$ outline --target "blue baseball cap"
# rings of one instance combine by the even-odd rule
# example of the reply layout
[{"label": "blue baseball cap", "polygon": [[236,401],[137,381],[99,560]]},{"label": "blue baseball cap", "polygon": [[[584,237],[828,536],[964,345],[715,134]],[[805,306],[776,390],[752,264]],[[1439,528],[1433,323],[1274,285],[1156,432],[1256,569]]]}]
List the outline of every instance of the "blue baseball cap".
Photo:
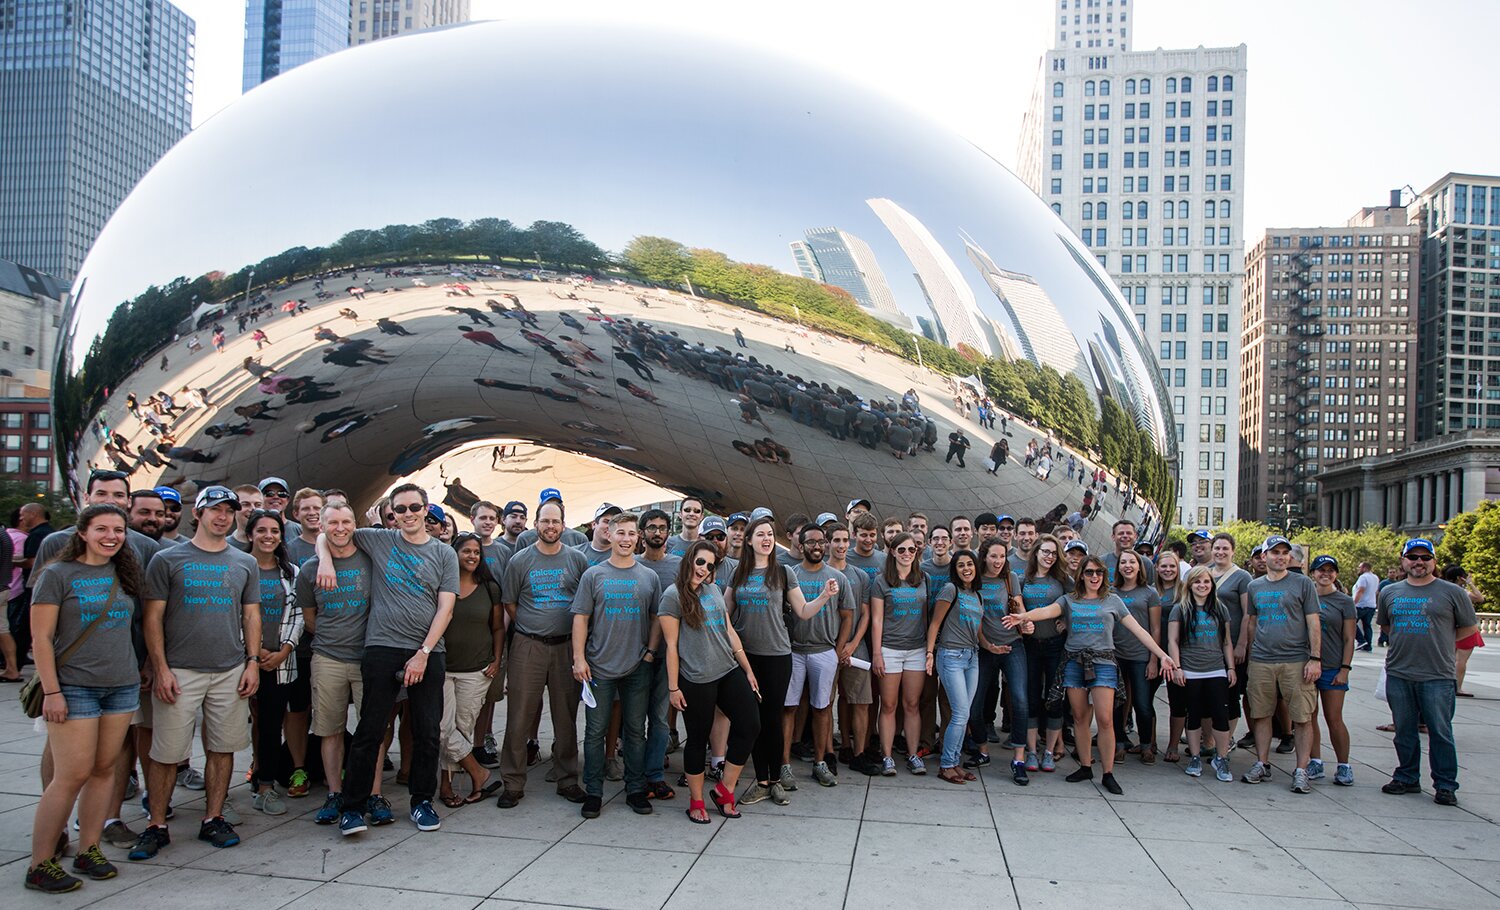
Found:
[{"label": "blue baseball cap", "polygon": [[551,500],[562,502],[563,498],[559,490],[552,488],[546,488],[541,491],[539,495],[539,505],[547,502]]},{"label": "blue baseball cap", "polygon": [[839,518],[830,512],[825,512],[818,515],[814,522],[817,526],[821,527],[830,523],[839,523]]},{"label": "blue baseball cap", "polygon": [[1186,536],[1189,541],[1196,540],[1209,540],[1213,537],[1208,530],[1202,529],[1195,529]]},{"label": "blue baseball cap", "polygon": [[1285,536],[1277,535],[1267,537],[1262,545],[1262,551],[1268,553],[1277,546],[1285,545],[1290,549],[1291,543]]},{"label": "blue baseball cap", "polygon": [[1322,554],[1313,559],[1310,566],[1310,571],[1317,571],[1325,567],[1332,567],[1336,572],[1339,568],[1338,561],[1332,555]]},{"label": "blue baseball cap", "polygon": [[732,525],[736,523],[748,523],[749,519],[748,515],[743,512],[735,512],[730,515],[726,521],[726,525]]},{"label": "blue baseball cap", "polygon": [[1425,549],[1431,554],[1435,554],[1435,548],[1431,540],[1424,538],[1412,538],[1405,543],[1400,554],[1404,557],[1411,553],[1414,549]]},{"label": "blue baseball cap", "polygon": [[1080,550],[1087,554],[1088,552],[1088,545],[1083,541],[1076,538],[1067,542],[1064,547],[1064,552],[1076,550]]},{"label": "blue baseball cap", "polygon": [[163,501],[175,502],[181,505],[182,499],[181,494],[175,489],[169,486],[158,486],[153,489]]},{"label": "blue baseball cap", "polygon": [[527,508],[522,502],[513,500],[506,503],[501,513],[502,517],[515,513],[520,513],[523,517],[527,515]]},{"label": "blue baseball cap", "polygon": [[757,507],[750,513],[749,520],[752,522],[757,521],[763,518],[769,518],[774,516],[772,510],[766,507]]},{"label": "blue baseball cap", "polygon": [[851,511],[857,506],[863,505],[867,511],[872,509],[872,504],[868,499],[862,498],[857,498],[850,501],[846,507],[846,514]]},{"label": "blue baseball cap", "polygon": [[995,522],[997,526],[1007,521],[1011,522],[1014,526],[1016,522],[1012,516],[1007,514],[999,514]]},{"label": "blue baseball cap", "polygon": [[430,520],[439,523],[446,523],[446,515],[441,506],[435,503],[432,503],[427,506],[427,511],[426,520]]}]

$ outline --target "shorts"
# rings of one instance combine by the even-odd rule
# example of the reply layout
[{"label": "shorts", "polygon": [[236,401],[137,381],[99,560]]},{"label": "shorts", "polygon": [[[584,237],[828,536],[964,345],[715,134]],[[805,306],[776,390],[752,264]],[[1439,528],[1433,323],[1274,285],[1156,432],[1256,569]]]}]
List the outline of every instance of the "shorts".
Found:
[{"label": "shorts", "polygon": [[1328,668],[1323,670],[1319,678],[1315,681],[1315,686],[1318,691],[1348,691],[1349,687],[1347,683],[1341,684],[1335,684],[1334,680],[1340,671],[1340,668]]},{"label": "shorts", "polygon": [[842,666],[839,672],[839,684],[842,697],[851,705],[868,705],[873,703],[873,689],[870,671],[851,666]]},{"label": "shorts", "polygon": [[238,685],[244,669],[238,666],[215,673],[173,668],[181,692],[171,705],[153,696],[154,723],[151,759],[163,764],[179,764],[188,760],[192,754],[194,723],[201,708],[204,744],[206,751],[214,753],[234,753],[250,748],[251,730],[247,700],[239,696]]},{"label": "shorts", "polygon": [[1077,689],[1099,687],[1119,688],[1120,682],[1118,666],[1114,664],[1102,663],[1094,663],[1095,677],[1091,684],[1085,684],[1083,666],[1077,660],[1067,659],[1063,666],[1064,687]]},{"label": "shorts", "polygon": [[153,728],[153,719],[154,715],[153,704],[153,696],[150,689],[143,690],[138,700],[138,705],[132,720],[132,725],[144,729],[149,730]]},{"label": "shorts", "polygon": [[1314,684],[1304,682],[1302,674],[1305,664],[1300,662],[1270,663],[1251,660],[1248,665],[1246,689],[1250,718],[1255,719],[1270,717],[1274,714],[1278,696],[1286,701],[1291,722],[1295,724],[1306,723],[1312,718],[1316,707],[1316,689]]},{"label": "shorts", "polygon": [[903,649],[881,648],[886,674],[904,671],[926,672],[927,653],[925,648]]},{"label": "shorts", "polygon": [[1485,646],[1482,632],[1476,631],[1476,632],[1456,642],[1456,648],[1460,650],[1470,650],[1483,647]]},{"label": "shorts", "polygon": [[357,717],[363,694],[363,680],[360,663],[343,661],[315,652],[312,657],[310,674],[311,680],[312,706],[311,734],[321,737],[341,735],[348,729],[348,706],[353,703]]},{"label": "shorts", "polygon": [[68,720],[80,720],[96,718],[103,716],[136,712],[140,699],[140,687],[138,682],[122,686],[104,687],[60,685],[60,691],[67,705]]},{"label": "shorts", "polygon": [[784,703],[785,707],[798,707],[805,685],[811,707],[817,710],[827,709],[831,705],[833,688],[838,668],[837,651],[831,649],[821,652],[809,654],[793,652],[790,679]]}]

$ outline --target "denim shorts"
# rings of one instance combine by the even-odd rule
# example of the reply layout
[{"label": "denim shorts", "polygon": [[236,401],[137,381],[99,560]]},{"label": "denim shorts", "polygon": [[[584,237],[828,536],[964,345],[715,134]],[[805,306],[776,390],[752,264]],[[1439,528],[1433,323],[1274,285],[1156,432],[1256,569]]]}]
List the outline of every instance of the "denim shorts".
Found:
[{"label": "denim shorts", "polygon": [[59,687],[67,705],[69,720],[89,719],[111,714],[134,713],[139,705],[140,691],[139,684],[111,687],[72,686],[64,684]]},{"label": "denim shorts", "polygon": [[[1112,664],[1102,663],[1094,663],[1095,676],[1091,687],[1102,687],[1119,688],[1120,683],[1118,667]],[[1088,688],[1085,683],[1083,667],[1078,661],[1069,659],[1065,663],[1063,669],[1063,676],[1064,686],[1068,688]]]},{"label": "denim shorts", "polygon": [[1343,684],[1335,684],[1334,680],[1340,671],[1339,668],[1324,669],[1316,682],[1316,687],[1318,691],[1348,691],[1349,687],[1347,683]]}]

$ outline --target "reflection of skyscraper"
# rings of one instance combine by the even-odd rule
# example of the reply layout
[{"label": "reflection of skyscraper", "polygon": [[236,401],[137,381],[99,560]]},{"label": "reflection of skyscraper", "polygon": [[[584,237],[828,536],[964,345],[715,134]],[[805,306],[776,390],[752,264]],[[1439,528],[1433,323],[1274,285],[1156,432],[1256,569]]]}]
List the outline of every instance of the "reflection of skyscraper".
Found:
[{"label": "reflection of skyscraper", "polygon": [[1001,344],[994,330],[982,317],[973,293],[956,264],[933,235],[917,218],[890,199],[878,198],[866,201],[895,238],[914,267],[929,304],[950,345],[967,344],[983,355],[993,356],[1000,352]]},{"label": "reflection of skyscraper", "polygon": [[986,283],[994,293],[1013,327],[1019,355],[1039,366],[1049,366],[1064,376],[1074,374],[1089,389],[1094,389],[1094,380],[1085,361],[1077,339],[1063,319],[1055,303],[1032,276],[999,268],[983,248],[967,237],[965,243],[968,258],[982,274]]},{"label": "reflection of skyscraper", "polygon": [[807,243],[800,241],[792,241],[789,245],[800,275],[809,280],[824,283],[825,280],[817,259]]},{"label": "reflection of skyscraper", "polygon": [[242,90],[246,91],[279,74],[330,53],[346,48],[349,42],[350,4],[344,0],[247,0],[246,12]]}]

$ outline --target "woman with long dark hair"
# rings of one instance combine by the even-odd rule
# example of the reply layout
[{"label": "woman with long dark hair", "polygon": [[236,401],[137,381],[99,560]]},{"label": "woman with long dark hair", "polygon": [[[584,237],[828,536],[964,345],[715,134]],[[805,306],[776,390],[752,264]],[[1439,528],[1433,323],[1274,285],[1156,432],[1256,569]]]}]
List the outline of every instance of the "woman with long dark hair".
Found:
[{"label": "woman with long dark hair", "polygon": [[[1064,711],[1048,710],[1046,697],[1061,672],[1065,638],[1055,621],[1034,624],[1033,630],[1023,638],[1026,655],[1027,677],[1026,688],[1029,704],[1027,715],[1027,771],[1054,772],[1056,758],[1063,754]],[[1024,609],[1034,609],[1055,603],[1071,586],[1062,557],[1063,544],[1053,534],[1040,535],[1029,555],[1025,573],[1021,576],[1018,593]]]},{"label": "woman with long dark hair", "polygon": [[[484,559],[481,537],[471,532],[462,532],[453,541],[459,564],[459,589],[452,617],[443,638],[447,655],[443,709],[440,727],[444,763],[440,784],[440,798],[449,809],[477,802],[499,789],[502,781],[491,782],[491,773],[478,762],[471,737],[478,716],[499,667],[504,641],[500,586],[491,575]],[[453,791],[452,776],[459,769],[469,774],[471,785],[469,795],[460,797]]]},{"label": "woman with long dark hair", "polygon": [[[1185,598],[1186,587],[1182,562],[1175,555],[1170,558],[1160,559],[1156,565],[1157,574],[1155,585],[1160,604],[1161,636],[1157,639],[1160,646],[1167,650],[1167,620],[1173,607]],[[1169,716],[1169,734],[1163,756],[1163,761],[1175,763],[1181,760],[1178,745],[1181,740],[1186,713],[1183,698],[1183,687],[1164,674],[1160,674],[1151,681],[1151,696],[1153,700],[1158,689],[1164,682],[1168,692]]]},{"label": "woman with long dark hair", "polygon": [[760,686],[760,730],[752,753],[756,780],[739,801],[747,805],[769,798],[778,805],[788,805],[795,783],[782,779],[783,731],[783,707],[792,670],[791,643],[785,613],[789,610],[802,620],[812,619],[829,599],[837,596],[837,582],[829,579],[819,596],[808,601],[802,593],[792,567],[778,563],[775,554],[775,519],[766,516],[749,523],[745,535],[745,556],[735,568],[725,598],[730,607],[732,620]]},{"label": "woman with long dark hair", "polygon": [[[59,844],[66,846],[66,823],[77,800],[81,848],[73,864],[74,870],[97,880],[114,878],[119,872],[98,849],[107,813],[114,807],[115,767],[141,692],[140,664],[133,643],[132,630],[144,587],[142,571],[126,541],[128,522],[125,512],[115,505],[99,504],[81,510],[74,533],[55,560],[36,571],[30,612],[36,673],[44,694],[43,709],[55,770],[36,807],[31,844],[31,863],[25,875],[26,888],[59,894],[80,888],[81,880],[63,871]],[[63,663],[58,655],[76,645]]]},{"label": "woman with long dark hair", "polygon": [[1098,556],[1085,557],[1074,590],[1049,606],[1004,616],[1003,623],[1013,628],[1025,622],[1039,622],[1061,617],[1067,622],[1066,656],[1062,671],[1074,717],[1080,767],[1066,778],[1070,783],[1093,779],[1093,756],[1089,744],[1090,724],[1096,722],[1099,753],[1104,770],[1101,783],[1108,792],[1119,796],[1123,790],[1113,776],[1115,735],[1113,717],[1115,691],[1121,683],[1115,655],[1116,627],[1121,625],[1159,659],[1163,672],[1171,672],[1177,666],[1109,588],[1107,567]]},{"label": "woman with long dark hair", "polygon": [[[253,770],[254,808],[269,815],[286,815],[287,808],[274,783],[283,776],[282,761],[283,726],[288,712],[295,709],[306,710],[306,706],[293,705],[295,681],[302,671],[297,662],[296,647],[303,629],[302,615],[294,594],[297,570],[288,557],[284,537],[284,522],[280,512],[263,508],[248,515],[245,530],[258,565],[262,638],[259,655],[260,685],[255,696],[256,731]],[[302,769],[305,762],[306,740],[300,741],[300,753],[292,752],[293,771]],[[299,744],[287,738],[289,750]]]},{"label": "woman with long dark hair", "polygon": [[721,589],[713,582],[720,558],[714,544],[701,539],[692,543],[680,561],[675,582],[664,591],[658,611],[665,647],[669,702],[683,716],[687,731],[682,760],[691,799],[686,814],[696,824],[710,823],[703,797],[705,753],[717,708],[729,721],[725,764],[713,792],[713,800],[725,818],[739,818],[734,789],[759,733],[761,713],[756,701],[762,697],[752,666],[730,621]]},{"label": "woman with long dark hair", "polygon": [[[1321,672],[1316,685],[1329,740],[1337,761],[1334,783],[1343,786],[1353,786],[1349,731],[1343,717],[1343,712],[1354,651],[1357,613],[1353,599],[1338,582],[1339,566],[1335,557],[1324,554],[1312,560],[1309,573],[1317,587],[1320,605],[1321,645]],[[1325,773],[1321,750],[1322,737],[1314,717],[1308,771],[1309,780],[1323,779]]]},{"label": "woman with long dark hair", "polygon": [[1188,572],[1185,596],[1174,605],[1169,615],[1167,636],[1170,655],[1179,667],[1171,676],[1174,683],[1182,689],[1182,704],[1188,739],[1188,762],[1184,772],[1196,778],[1202,774],[1202,725],[1205,720],[1211,721],[1215,743],[1212,767],[1219,781],[1233,781],[1228,758],[1230,740],[1229,717],[1230,690],[1236,679],[1233,640],[1229,626],[1229,612],[1220,600],[1211,567],[1197,565]]},{"label": "woman with long dark hair", "polygon": [[948,702],[949,709],[941,746],[939,779],[961,785],[978,778],[960,767],[960,756],[979,677],[979,650],[983,642],[980,628],[984,617],[984,609],[979,592],[979,574],[974,553],[966,549],[954,554],[949,566],[948,580],[936,596],[926,638],[927,673],[939,677]]},{"label": "woman with long dark hair", "polygon": [[969,719],[969,736],[975,744],[975,753],[966,764],[973,769],[989,764],[988,735],[991,728],[980,710],[996,692],[1002,673],[1012,707],[1010,711],[1010,747],[1014,750],[1011,771],[1014,783],[1025,786],[1028,782],[1024,731],[1031,727],[1027,656],[1021,632],[1035,630],[1031,625],[1012,630],[1002,623],[1003,616],[1019,608],[1018,586],[1008,566],[1007,547],[997,538],[989,538],[980,545],[977,561],[980,571],[976,582],[983,610],[982,637],[978,650],[978,682]]},{"label": "woman with long dark hair", "polygon": [[[1128,690],[1128,702],[1116,709],[1115,724],[1120,743],[1129,751],[1139,753],[1142,764],[1154,764],[1157,759],[1152,680],[1161,675],[1153,654],[1132,638],[1122,638],[1116,642],[1116,654],[1122,678]],[[1126,550],[1119,555],[1115,571],[1114,591],[1140,625],[1148,630],[1153,641],[1160,643],[1161,613],[1159,597],[1154,587],[1148,583],[1142,557],[1134,551]],[[1139,745],[1130,745],[1125,742],[1124,730],[1127,710],[1133,708]]]},{"label": "woman with long dark hair", "polygon": [[912,775],[926,774],[925,765],[917,751],[920,735],[921,698],[927,671],[927,654],[924,646],[928,626],[926,577],[919,564],[919,548],[911,534],[900,533],[887,543],[885,567],[876,578],[871,594],[871,665],[880,687],[879,736],[882,760],[881,775],[894,776],[896,772],[893,754],[898,701],[903,711],[904,731],[909,750],[907,765]]}]

